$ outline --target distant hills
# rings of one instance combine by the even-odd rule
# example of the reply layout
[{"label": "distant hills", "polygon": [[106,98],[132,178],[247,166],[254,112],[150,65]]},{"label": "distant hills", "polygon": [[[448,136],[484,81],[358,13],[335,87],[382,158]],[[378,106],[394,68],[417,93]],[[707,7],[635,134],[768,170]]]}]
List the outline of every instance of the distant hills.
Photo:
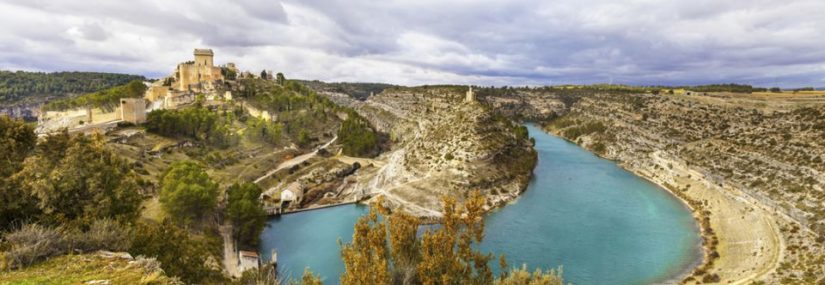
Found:
[{"label": "distant hills", "polygon": [[388,88],[395,87],[395,85],[380,83],[357,83],[343,82],[329,83],[316,80],[311,81],[307,80],[295,80],[315,90],[342,93],[347,94],[359,100],[364,100],[372,94],[377,94]]},{"label": "distant hills", "polygon": [[8,106],[22,104],[39,103],[54,99],[94,92],[115,86],[125,84],[133,80],[145,80],[144,76],[124,74],[92,72],[56,72],[50,73],[18,71],[0,71],[0,106]]}]

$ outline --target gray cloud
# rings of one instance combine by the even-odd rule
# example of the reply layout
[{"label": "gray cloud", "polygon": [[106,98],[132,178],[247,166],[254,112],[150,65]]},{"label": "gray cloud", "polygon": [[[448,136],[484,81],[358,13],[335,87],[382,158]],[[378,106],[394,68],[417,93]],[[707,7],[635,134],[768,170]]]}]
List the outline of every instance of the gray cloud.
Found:
[{"label": "gray cloud", "polygon": [[769,86],[825,86],[825,16],[825,2],[817,0],[709,0],[685,1],[652,0],[462,1],[424,0],[415,1],[323,0],[164,1],[160,0],[136,0],[129,3],[101,0],[78,1],[0,0],[0,68],[35,70],[105,70],[161,76],[171,71],[177,62],[189,59],[192,47],[210,47],[216,50],[216,62],[234,62],[248,70],[272,69],[285,72],[290,77],[336,81],[373,81],[403,84],[468,83],[487,85],[509,85],[611,82],[635,84],[693,84],[738,82]]}]

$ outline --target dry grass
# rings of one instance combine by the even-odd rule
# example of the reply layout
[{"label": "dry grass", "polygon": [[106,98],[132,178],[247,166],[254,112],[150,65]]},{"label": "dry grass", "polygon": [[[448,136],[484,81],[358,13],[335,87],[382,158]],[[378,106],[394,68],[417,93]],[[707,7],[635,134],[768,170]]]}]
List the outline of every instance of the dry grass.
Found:
[{"label": "dry grass", "polygon": [[139,258],[134,261],[126,258],[112,257],[106,257],[95,254],[85,255],[67,255],[53,258],[37,265],[20,270],[0,273],[0,284],[81,284],[95,280],[108,280],[113,284],[176,284],[177,281],[164,275],[155,262],[148,259]]},{"label": "dry grass", "polygon": [[141,217],[147,219],[157,222],[162,222],[167,216],[166,212],[162,209],[158,197],[153,197],[142,202],[141,207],[142,208]]}]

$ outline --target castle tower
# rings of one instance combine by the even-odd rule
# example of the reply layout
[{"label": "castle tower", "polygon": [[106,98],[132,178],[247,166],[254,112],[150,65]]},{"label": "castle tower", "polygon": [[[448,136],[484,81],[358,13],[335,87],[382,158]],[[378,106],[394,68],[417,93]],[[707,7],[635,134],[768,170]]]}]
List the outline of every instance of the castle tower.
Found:
[{"label": "castle tower", "polygon": [[474,102],[476,101],[476,97],[472,87],[473,86],[469,86],[469,89],[466,94],[465,102]]},{"label": "castle tower", "polygon": [[213,51],[210,49],[195,49],[194,51],[195,63],[196,66],[203,66],[212,67],[213,65]]}]

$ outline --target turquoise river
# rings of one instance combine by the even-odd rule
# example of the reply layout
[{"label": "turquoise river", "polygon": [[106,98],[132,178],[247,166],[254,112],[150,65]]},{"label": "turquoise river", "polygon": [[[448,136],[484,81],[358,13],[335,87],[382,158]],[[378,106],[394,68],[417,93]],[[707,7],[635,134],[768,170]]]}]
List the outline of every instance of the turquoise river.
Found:
[{"label": "turquoise river", "polygon": [[[689,211],[681,202],[661,188],[619,167],[612,161],[601,159],[574,144],[546,133],[531,124],[527,126],[536,143],[539,159],[533,178],[525,193],[516,201],[489,215],[486,220],[485,239],[480,248],[495,255],[504,254],[511,265],[527,264],[530,269],[563,267],[565,281],[575,284],[647,284],[667,282],[701,260],[700,238],[697,226]],[[260,250],[264,259],[268,260],[273,248],[278,252],[279,273],[298,278],[306,266],[321,275],[326,284],[338,284],[338,277],[343,271],[338,240],[350,241],[355,220],[369,210],[364,206],[349,205],[280,216],[271,219],[262,234]]]}]

